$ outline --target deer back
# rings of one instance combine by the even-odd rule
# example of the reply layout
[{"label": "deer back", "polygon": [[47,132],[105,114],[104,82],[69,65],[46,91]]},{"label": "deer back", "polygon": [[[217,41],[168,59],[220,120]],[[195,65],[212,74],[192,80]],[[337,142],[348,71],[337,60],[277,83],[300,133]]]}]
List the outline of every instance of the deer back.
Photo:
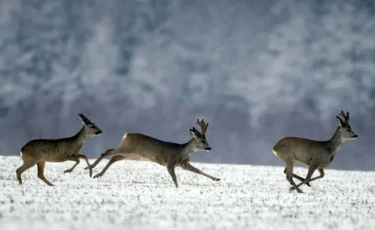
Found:
[{"label": "deer back", "polygon": [[327,141],[318,141],[304,138],[296,137],[287,137],[280,140],[273,148],[273,152],[279,157],[285,160],[291,158],[302,163],[309,164],[315,155],[320,154],[329,154],[329,150],[326,147]]},{"label": "deer back", "polygon": [[64,157],[75,154],[80,150],[83,145],[83,143],[77,141],[73,136],[69,138],[53,139],[38,139],[32,140],[25,144],[21,149],[22,155],[29,155],[42,160],[47,161],[55,161],[57,162],[64,161]]},{"label": "deer back", "polygon": [[183,145],[171,142],[163,141],[159,139],[153,137],[138,133],[128,133],[124,135],[124,136],[120,145],[118,146],[116,151],[120,153],[131,153],[139,155],[141,158],[145,158],[155,162],[155,158],[156,160],[164,162],[168,160],[168,157],[180,154],[183,148]]}]

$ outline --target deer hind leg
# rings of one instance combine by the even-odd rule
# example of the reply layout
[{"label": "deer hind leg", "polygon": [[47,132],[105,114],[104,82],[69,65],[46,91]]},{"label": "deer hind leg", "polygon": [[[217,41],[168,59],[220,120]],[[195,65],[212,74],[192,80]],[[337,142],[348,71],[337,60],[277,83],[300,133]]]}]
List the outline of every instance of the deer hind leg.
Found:
[{"label": "deer hind leg", "polygon": [[289,160],[288,162],[287,160],[286,174],[286,178],[292,186],[296,189],[298,193],[303,193],[301,189],[299,189],[293,180],[293,160]]},{"label": "deer hind leg", "polygon": [[28,169],[32,167],[36,164],[36,162],[32,162],[26,161],[24,159],[23,164],[23,165],[19,167],[16,171],[17,179],[20,185],[21,183],[22,185],[22,181],[21,174],[27,170]]},{"label": "deer hind leg", "polygon": [[103,152],[100,156],[92,165],[87,164],[89,165],[84,169],[88,170],[86,169],[92,169],[97,166],[98,163],[106,157],[108,156],[112,156],[118,154],[117,152],[116,154],[116,149],[110,149],[106,150],[104,153]]},{"label": "deer hind leg", "polygon": [[189,162],[185,162],[187,163],[181,165],[181,168],[185,170],[199,174],[209,178],[212,180],[217,181],[221,180],[220,179],[207,174],[191,165]]},{"label": "deer hind leg", "polygon": [[[305,179],[295,174],[293,174],[293,177],[301,181],[304,181]],[[284,170],[284,174],[286,174],[286,169],[287,171],[286,167]],[[308,183],[305,184],[308,185],[310,187],[312,186]]]},{"label": "deer hind leg", "polygon": [[45,161],[40,161],[38,162],[37,163],[37,170],[38,168],[37,172],[38,170],[37,175],[39,179],[40,179],[48,185],[51,186],[53,186],[53,184],[51,183],[45,178],[44,173]]},{"label": "deer hind leg", "polygon": [[124,154],[120,155],[117,155],[112,157],[105,167],[103,169],[101,172],[94,176],[94,178],[99,178],[103,176],[104,174],[112,164],[118,161],[122,160],[129,159],[133,158],[137,156],[136,154]]},{"label": "deer hind leg", "polygon": [[21,165],[16,171],[17,179],[20,185],[21,183],[22,185],[22,181],[21,174],[30,168],[34,166],[37,162],[37,160],[36,160],[26,152],[24,151],[20,153],[23,161],[22,167]]}]

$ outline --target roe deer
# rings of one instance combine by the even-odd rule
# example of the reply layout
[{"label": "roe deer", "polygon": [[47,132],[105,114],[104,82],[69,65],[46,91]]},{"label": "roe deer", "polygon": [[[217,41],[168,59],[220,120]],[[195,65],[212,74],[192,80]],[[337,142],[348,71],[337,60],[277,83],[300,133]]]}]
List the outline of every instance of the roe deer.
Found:
[{"label": "roe deer", "polygon": [[167,169],[176,187],[178,187],[175,171],[175,167],[179,166],[183,169],[205,176],[215,181],[219,181],[220,179],[209,175],[194,167],[189,163],[191,152],[202,151],[202,150],[207,151],[211,150],[206,139],[206,132],[208,125],[203,119],[200,122],[198,118],[197,123],[201,128],[201,133],[193,127],[190,131],[192,138],[189,142],[182,144],[167,142],[152,137],[137,133],[126,133],[118,147],[114,149],[109,149],[103,153],[101,155],[91,166],[85,168],[93,168],[103,159],[107,156],[113,156],[101,172],[93,177],[96,178],[103,176],[106,171],[113,163],[121,160],[134,158],[139,159],[146,159],[167,167]]},{"label": "roe deer", "polygon": [[[37,176],[48,185],[53,186],[44,176],[44,172],[45,162],[54,162],[75,161],[75,164],[70,168],[64,171],[64,173],[72,172],[80,162],[80,159],[84,159],[88,165],[90,165],[87,156],[80,154],[80,150],[87,138],[97,136],[103,132],[93,123],[82,114],[78,114],[84,126],[82,128],[78,133],[70,137],[58,139],[38,139],[32,140],[25,144],[21,149],[20,155],[21,155],[24,164],[16,170],[17,178],[20,184],[22,184],[21,174],[36,164],[37,166]],[[92,170],[90,170],[90,178],[92,174]]]},{"label": "roe deer", "polygon": [[[332,161],[343,143],[349,140],[355,140],[358,136],[352,130],[349,124],[349,112],[341,111],[341,114],[344,119],[344,121],[338,116],[336,116],[338,125],[337,129],[333,136],[329,140],[323,141],[312,140],[298,137],[286,137],[278,141],[276,145],[273,148],[273,153],[287,164],[284,172],[288,181],[293,186],[289,189],[293,190],[296,189],[300,194],[302,191],[299,187],[304,184],[308,184],[310,182],[324,177],[324,173],[323,169],[327,167]],[[307,175],[305,179],[293,174],[293,165],[295,161],[300,162],[309,166]],[[311,178],[316,169],[318,169],[320,174],[318,177]],[[302,181],[300,184],[296,185],[292,177],[294,177]]]}]

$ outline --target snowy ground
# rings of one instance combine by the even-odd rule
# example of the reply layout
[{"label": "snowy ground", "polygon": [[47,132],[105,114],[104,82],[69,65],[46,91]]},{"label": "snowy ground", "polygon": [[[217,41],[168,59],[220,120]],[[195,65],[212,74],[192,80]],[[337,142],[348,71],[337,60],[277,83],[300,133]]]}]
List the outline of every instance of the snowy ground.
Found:
[{"label": "snowy ground", "polygon": [[[271,230],[276,229],[298,230],[311,229],[375,229],[375,172],[352,172],[327,170],[325,179],[311,183],[313,188],[303,187],[304,194],[290,193],[281,167],[245,166],[231,165],[193,164],[210,174],[220,177],[221,181],[215,182],[201,176],[177,169],[180,188],[176,189],[166,169],[151,162],[124,161],[114,164],[101,179],[94,179],[89,177],[83,162],[70,174],[63,174],[64,170],[70,167],[73,163],[51,163],[46,165],[45,175],[55,186],[49,187],[36,177],[36,166],[23,174],[24,185],[20,186],[16,180],[15,169],[22,163],[19,157],[0,157],[0,229],[8,230],[19,229],[88,229],[92,230],[101,229],[111,230],[120,229],[263,229]],[[102,169],[106,161],[104,161],[94,169],[94,175]],[[299,168],[295,171],[304,176],[307,169]]]}]

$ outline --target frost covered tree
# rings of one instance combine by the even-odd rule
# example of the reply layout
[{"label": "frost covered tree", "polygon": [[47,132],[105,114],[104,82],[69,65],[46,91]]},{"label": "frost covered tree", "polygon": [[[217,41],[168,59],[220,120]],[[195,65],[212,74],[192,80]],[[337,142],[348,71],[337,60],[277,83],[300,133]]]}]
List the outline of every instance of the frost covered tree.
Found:
[{"label": "frost covered tree", "polygon": [[[200,1],[165,0],[159,1],[142,0],[138,1],[109,0],[81,1],[67,0],[17,1],[4,0],[0,2],[0,76],[2,80],[0,87],[0,129],[9,130],[8,135],[0,140],[0,152],[17,152],[20,142],[33,137],[58,136],[67,135],[77,128],[76,113],[82,112],[96,122],[105,134],[83,150],[95,156],[106,147],[116,145],[124,132],[140,132],[177,142],[186,140],[189,129],[199,116],[210,122],[209,141],[215,150],[215,154],[197,154],[195,160],[223,162],[277,163],[269,149],[281,135],[292,134],[321,139],[335,127],[334,117],[341,108],[353,111],[352,121],[358,133],[371,133],[374,110],[374,24],[374,4],[370,1],[333,1],[303,2],[294,0],[257,2],[216,0]],[[367,136],[358,139],[357,151],[367,152],[372,142]],[[338,167],[353,159],[344,153],[344,157],[334,162]]]}]

